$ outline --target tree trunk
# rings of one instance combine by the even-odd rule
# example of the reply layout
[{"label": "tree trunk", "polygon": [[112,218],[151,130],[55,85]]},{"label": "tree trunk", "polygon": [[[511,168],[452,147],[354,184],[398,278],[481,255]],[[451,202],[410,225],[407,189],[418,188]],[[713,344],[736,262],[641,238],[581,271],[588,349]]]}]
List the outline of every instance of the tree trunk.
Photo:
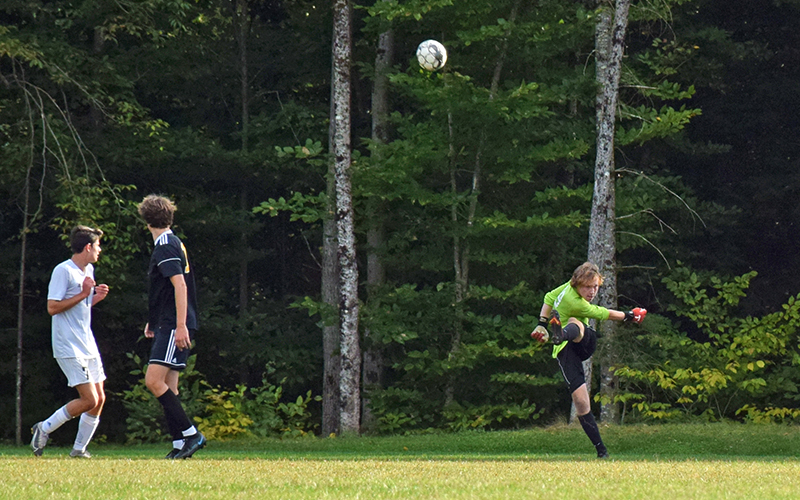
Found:
[{"label": "tree trunk", "polygon": [[[249,12],[248,0],[235,0],[234,13],[234,26],[238,48],[238,58],[240,77],[241,123],[242,140],[241,145],[241,151],[246,158],[249,148],[249,102],[248,49],[248,38],[252,21]],[[242,318],[247,312],[249,292],[249,264],[247,236],[246,228],[243,228],[240,238],[241,259],[239,265],[239,313]],[[246,181],[241,185],[240,196],[240,207],[244,215],[249,212],[248,195],[248,185]]]},{"label": "tree trunk", "polygon": [[21,243],[19,275],[17,319],[17,342],[15,415],[16,419],[15,442],[17,446],[22,446],[22,389],[23,367],[22,359],[23,351],[24,323],[24,303],[26,268],[27,236],[29,229],[30,181],[33,163],[32,155],[27,169],[24,186],[23,221],[23,227],[21,233]]},{"label": "tree trunk", "polygon": [[[372,140],[377,143],[388,143],[387,119],[389,106],[388,97],[388,78],[385,72],[392,66],[393,58],[394,35],[391,29],[380,34],[378,44],[375,65],[375,73],[372,97]],[[384,228],[385,208],[381,200],[370,201],[371,222],[367,230],[367,274],[368,294],[377,289],[385,283],[385,270],[380,252],[385,248],[385,232]],[[381,349],[369,340],[371,332],[367,327],[364,334],[366,348],[364,352],[363,369],[363,380],[364,396],[362,400],[362,429],[373,429],[375,422],[371,410],[368,390],[381,386],[384,363]],[[374,157],[377,162],[381,158]]]},{"label": "tree trunk", "polygon": [[[338,311],[340,292],[339,280],[340,272],[337,256],[338,240],[336,214],[337,195],[335,162],[331,159],[328,163],[327,180],[327,194],[326,215],[323,221],[322,268],[322,300],[328,310],[337,312],[335,319],[323,314],[323,366],[322,434],[326,436],[339,433],[340,425],[340,375],[341,367],[340,334]],[[330,105],[328,149],[333,154],[335,147],[334,143],[337,106],[335,98],[335,87],[331,84],[330,95]],[[334,68],[332,64],[331,82],[335,81]]]},{"label": "tree trunk", "polygon": [[[454,295],[454,316],[453,331],[451,335],[451,344],[449,354],[451,358],[456,355],[461,344],[462,328],[461,320],[462,316],[462,303],[466,287],[463,276],[465,268],[461,260],[462,256],[461,238],[455,233],[453,239],[453,261],[455,286]],[[458,189],[456,171],[457,166],[454,139],[453,117],[452,113],[448,112],[449,161],[450,165],[450,188],[454,199],[451,209],[451,220],[455,231],[458,220],[458,208],[457,195]],[[444,407],[448,406],[454,400],[455,384],[454,374],[448,374],[444,394]]]},{"label": "tree trunk", "polygon": [[[15,441],[17,446],[22,445],[22,392],[23,364],[22,360],[24,343],[24,303],[27,257],[27,238],[31,225],[38,217],[41,206],[41,190],[39,208],[31,215],[30,208],[30,200],[31,178],[33,170],[35,156],[35,127],[33,121],[33,111],[28,92],[24,92],[25,109],[28,113],[30,136],[30,155],[26,171],[24,185],[22,214],[23,218],[23,225],[20,233],[21,237],[21,244],[19,272],[17,315],[17,344],[15,394]],[[38,111],[43,119],[45,114],[43,109],[39,106]],[[45,176],[46,164],[41,175]]]},{"label": "tree trunk", "polygon": [[[588,259],[599,267],[605,282],[598,295],[598,305],[613,309],[617,308],[616,248],[615,239],[615,182],[614,137],[619,84],[630,0],[617,0],[614,14],[607,8],[600,10],[596,32],[597,74],[598,89],[597,104],[597,149],[589,242]],[[601,367],[601,392],[611,397],[615,389],[615,381],[608,369],[610,360],[614,359],[615,343],[615,330],[613,322],[603,322],[598,325],[598,333],[604,337],[609,353]],[[619,419],[615,403],[603,405],[600,421],[615,422]]]},{"label": "tree trunk", "polygon": [[341,361],[340,378],[340,433],[344,435],[357,434],[360,430],[360,389],[361,357],[358,326],[358,276],[354,227],[354,218],[351,187],[351,132],[350,113],[351,97],[350,78],[352,41],[350,0],[334,0],[333,99],[335,109],[333,126],[334,146],[333,157],[336,182],[336,215],[338,242],[337,256],[340,268],[340,280],[339,316]]},{"label": "tree trunk", "polygon": [[[322,435],[327,436],[339,432],[339,384],[341,364],[340,360],[338,319],[334,321],[323,314],[323,369],[322,420]],[[335,213],[336,195],[334,165],[331,160],[328,170],[327,190],[328,198],[326,210],[326,216],[323,222],[322,262],[321,294],[323,302],[328,310],[337,310],[339,298],[339,268],[336,256],[337,243]]]}]

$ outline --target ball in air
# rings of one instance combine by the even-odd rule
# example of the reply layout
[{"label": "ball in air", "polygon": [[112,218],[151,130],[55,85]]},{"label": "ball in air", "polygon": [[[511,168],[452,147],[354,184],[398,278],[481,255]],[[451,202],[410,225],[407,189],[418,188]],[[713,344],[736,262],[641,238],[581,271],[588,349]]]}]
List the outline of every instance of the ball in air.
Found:
[{"label": "ball in air", "polygon": [[447,53],[445,47],[437,41],[432,39],[421,42],[419,45],[416,52],[417,60],[422,68],[429,71],[435,71],[441,69],[445,64],[447,60]]}]

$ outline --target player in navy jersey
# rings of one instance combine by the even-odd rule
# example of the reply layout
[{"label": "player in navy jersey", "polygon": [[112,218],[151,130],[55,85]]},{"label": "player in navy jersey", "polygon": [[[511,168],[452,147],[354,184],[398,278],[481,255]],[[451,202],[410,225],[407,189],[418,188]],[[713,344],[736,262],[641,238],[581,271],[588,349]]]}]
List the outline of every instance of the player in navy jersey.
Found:
[{"label": "player in navy jersey", "polygon": [[144,330],[145,336],[153,339],[148,368],[145,377],[146,385],[162,405],[173,442],[173,448],[165,458],[172,459],[189,458],[206,444],[205,438],[192,424],[185,412],[178,397],[179,374],[186,366],[194,336],[198,328],[195,281],[185,247],[179,238],[171,232],[171,227],[176,207],[172,201],[163,196],[149,195],[139,204],[138,212],[144,219],[155,243],[149,266],[149,307],[148,322]]}]

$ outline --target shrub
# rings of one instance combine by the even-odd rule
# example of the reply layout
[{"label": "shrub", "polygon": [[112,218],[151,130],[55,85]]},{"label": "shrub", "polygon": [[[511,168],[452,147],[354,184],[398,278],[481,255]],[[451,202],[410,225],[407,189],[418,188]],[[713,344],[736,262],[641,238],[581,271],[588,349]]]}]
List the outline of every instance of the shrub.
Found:
[{"label": "shrub", "polygon": [[[146,364],[138,355],[127,352],[127,356],[136,366],[130,373],[135,376],[140,376],[138,382],[129,389],[115,395],[121,397],[123,405],[127,413],[126,422],[126,442],[130,444],[161,442],[172,438],[164,433],[165,426],[162,407],[146,387],[144,377],[147,368]],[[201,392],[210,388],[202,375],[195,368],[196,355],[191,355],[187,361],[187,368],[182,372],[179,387],[179,391],[182,403],[188,415],[195,415],[200,409],[199,399]]]},{"label": "shrub", "polygon": [[659,331],[639,335],[637,340],[648,354],[614,368],[623,389],[616,399],[644,419],[663,420],[697,415],[712,421],[728,418],[750,421],[793,421],[800,416],[795,408],[800,397],[798,330],[800,326],[800,300],[794,296],[777,312],[758,318],[736,316],[736,309],[755,273],[750,273],[726,281],[715,276],[702,277],[686,269],[680,269],[664,281],[676,299],[669,308],[681,317],[688,318],[696,329],[691,337],[664,326],[663,320]]},{"label": "shrub", "polygon": [[[304,436],[314,431],[317,425],[311,423],[312,416],[308,407],[311,402],[322,400],[319,396],[313,397],[310,391],[293,401],[282,402],[283,388],[272,384],[264,377],[261,386],[249,388],[238,384],[234,390],[228,390],[208,384],[202,374],[195,370],[195,355],[191,355],[187,363],[187,367],[181,375],[180,387],[181,399],[188,415],[192,416],[198,428],[210,440],[224,440],[246,435],[265,436]],[[131,375],[141,375],[139,382],[119,395],[128,414],[126,434],[128,443],[141,443],[160,442],[171,438],[164,434],[163,411],[160,405],[145,386],[144,377],[146,367],[137,355],[129,353],[128,357],[136,366]],[[267,373],[271,374],[274,370],[268,366]]]}]

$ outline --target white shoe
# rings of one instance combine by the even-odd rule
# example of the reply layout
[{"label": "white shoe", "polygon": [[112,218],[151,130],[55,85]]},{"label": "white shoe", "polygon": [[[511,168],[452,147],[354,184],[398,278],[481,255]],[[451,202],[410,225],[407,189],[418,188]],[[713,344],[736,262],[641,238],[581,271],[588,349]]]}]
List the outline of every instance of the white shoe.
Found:
[{"label": "white shoe", "polygon": [[38,422],[33,426],[31,430],[32,434],[31,446],[33,450],[34,456],[41,456],[49,438],[49,434],[45,433],[42,428],[42,422]]},{"label": "white shoe", "polygon": [[92,456],[87,450],[72,449],[69,455],[70,457],[77,458],[91,458]]}]

